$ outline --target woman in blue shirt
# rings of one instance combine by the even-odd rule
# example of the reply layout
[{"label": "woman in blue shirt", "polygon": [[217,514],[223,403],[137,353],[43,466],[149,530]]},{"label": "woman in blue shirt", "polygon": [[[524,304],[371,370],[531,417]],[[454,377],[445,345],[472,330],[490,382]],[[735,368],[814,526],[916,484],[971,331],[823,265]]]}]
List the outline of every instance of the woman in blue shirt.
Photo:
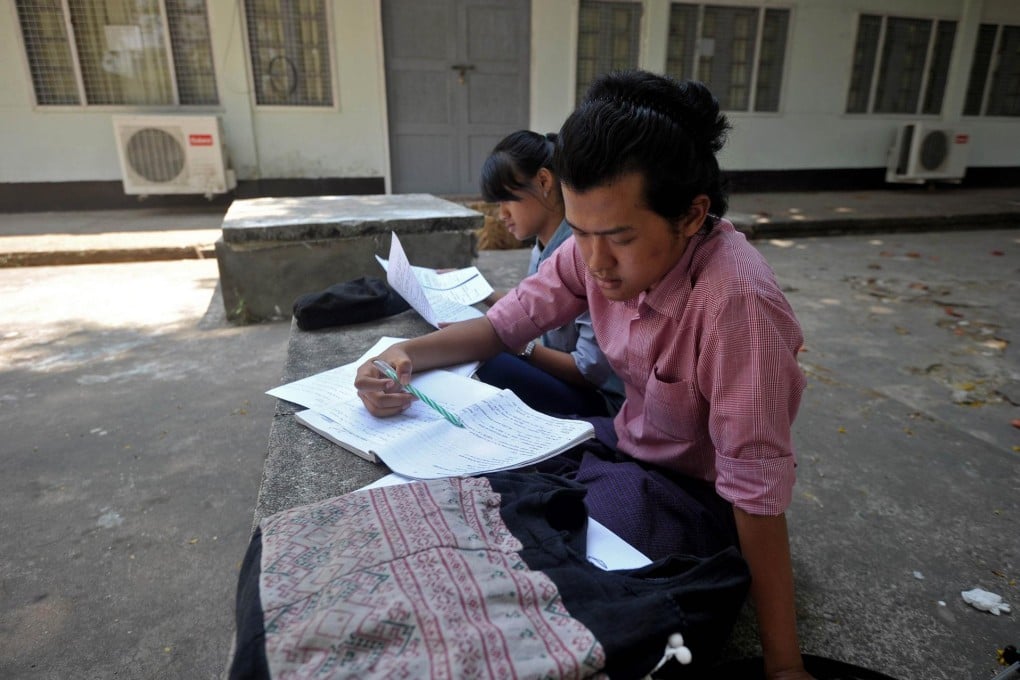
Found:
[{"label": "woman in blue shirt", "polygon": [[[480,379],[497,387],[510,389],[532,408],[547,413],[584,416],[614,416],[624,400],[624,386],[612,370],[596,341],[589,316],[586,311],[573,322],[543,334],[540,343],[532,342],[517,356],[504,353],[486,362],[477,372]],[[556,136],[553,132],[545,135],[521,129],[509,135],[496,145],[483,166],[481,174],[481,189],[484,200],[499,204],[499,218],[517,240],[535,239],[528,271],[530,276],[572,233],[564,220],[565,210],[559,182],[551,166]],[[495,292],[486,302],[492,304],[503,295]]]}]

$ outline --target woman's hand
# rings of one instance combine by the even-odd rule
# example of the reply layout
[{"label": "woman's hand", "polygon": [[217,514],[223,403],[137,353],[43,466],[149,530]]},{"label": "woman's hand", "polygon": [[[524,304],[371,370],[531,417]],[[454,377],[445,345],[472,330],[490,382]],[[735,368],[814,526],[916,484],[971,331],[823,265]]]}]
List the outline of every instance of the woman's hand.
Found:
[{"label": "woman's hand", "polygon": [[[411,360],[405,352],[395,346],[389,348],[380,355],[369,360],[358,368],[354,382],[359,397],[369,412],[376,416],[381,417],[396,415],[407,409],[415,399],[412,395],[403,390],[402,385],[409,383],[412,370]],[[376,359],[381,359],[394,367],[400,379],[399,384],[387,377],[371,362]]]}]

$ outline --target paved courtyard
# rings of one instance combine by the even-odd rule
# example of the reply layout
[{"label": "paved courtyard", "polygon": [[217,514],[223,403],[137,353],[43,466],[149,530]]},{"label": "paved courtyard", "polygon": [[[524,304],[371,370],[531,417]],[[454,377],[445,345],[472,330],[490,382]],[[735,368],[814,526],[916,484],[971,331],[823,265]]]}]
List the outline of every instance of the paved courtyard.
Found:
[{"label": "paved courtyard", "polygon": [[[262,391],[277,385],[286,354],[287,323],[234,327],[225,322],[212,260],[0,269],[0,459],[5,469],[0,494],[0,678],[217,678],[225,666],[232,623],[233,587],[250,526],[274,404]],[[851,660],[902,678],[977,678],[995,675],[995,648],[1019,643],[1016,608],[1020,605],[1020,543],[1015,539],[1020,510],[1020,364],[1016,350],[1020,317],[1020,230],[1004,230],[765,240],[755,242],[773,265],[804,327],[807,344],[801,360],[811,382],[795,429],[801,465],[790,521],[800,591],[805,651]],[[1014,614],[996,617],[963,604],[959,592],[977,586],[998,593],[1013,604]],[[483,252],[479,265],[499,283],[524,268],[524,251]]]}]

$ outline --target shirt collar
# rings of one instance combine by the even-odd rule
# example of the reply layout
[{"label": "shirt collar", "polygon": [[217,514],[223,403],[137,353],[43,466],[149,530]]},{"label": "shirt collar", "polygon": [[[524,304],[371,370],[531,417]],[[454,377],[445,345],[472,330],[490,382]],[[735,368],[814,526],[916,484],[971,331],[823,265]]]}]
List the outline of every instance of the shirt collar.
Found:
[{"label": "shirt collar", "polygon": [[645,305],[668,317],[679,318],[683,312],[691,292],[693,284],[693,278],[691,274],[692,262],[699,246],[709,235],[700,231],[689,239],[683,253],[675,265],[671,268],[651,291],[643,291],[637,298],[638,306]]},{"label": "shirt collar", "polygon": [[[565,219],[560,224],[544,248],[539,245],[539,263],[548,258],[558,247],[573,234]],[[536,239],[536,246],[538,244]]]}]

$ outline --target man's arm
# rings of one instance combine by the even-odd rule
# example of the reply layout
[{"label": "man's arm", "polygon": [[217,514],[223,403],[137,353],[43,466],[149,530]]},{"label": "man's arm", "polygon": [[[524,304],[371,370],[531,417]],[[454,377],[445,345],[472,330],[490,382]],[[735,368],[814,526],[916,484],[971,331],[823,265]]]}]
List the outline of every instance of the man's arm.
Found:
[{"label": "man's arm", "polygon": [[[476,360],[488,359],[505,349],[490,321],[485,316],[449,325],[437,331],[391,346],[378,356],[394,367],[402,384],[408,384],[412,371],[421,371]],[[358,368],[354,383],[359,396],[371,414],[378,416],[389,416],[405,411],[414,398],[382,374],[372,363],[371,359]]]},{"label": "man's arm", "polygon": [[754,602],[765,663],[766,677],[770,680],[810,680],[810,676],[804,670],[797,633],[792,566],[785,515],[771,516],[752,515],[734,506],[734,513],[741,550],[751,572],[751,596]]}]

